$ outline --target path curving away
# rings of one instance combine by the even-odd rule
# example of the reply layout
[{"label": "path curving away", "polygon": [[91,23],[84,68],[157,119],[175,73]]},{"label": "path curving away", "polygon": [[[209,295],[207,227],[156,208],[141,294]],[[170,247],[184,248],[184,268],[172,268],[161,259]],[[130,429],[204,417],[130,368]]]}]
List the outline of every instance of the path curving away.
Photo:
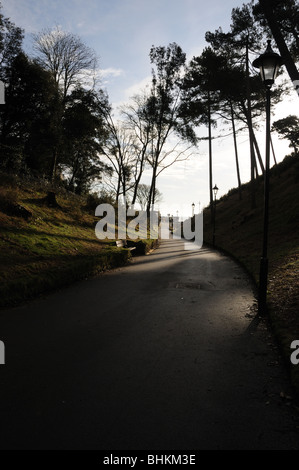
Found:
[{"label": "path curving away", "polygon": [[184,242],[177,240],[163,241],[160,247],[148,256],[135,258],[130,265],[73,285],[58,292],[16,308],[0,312],[0,337],[6,348],[6,365],[0,368],[1,449],[84,449],[117,450],[299,449],[298,418],[290,401],[282,397],[291,394],[285,370],[265,321],[256,317],[253,287],[242,268],[226,256],[205,248],[197,251],[185,250]]}]

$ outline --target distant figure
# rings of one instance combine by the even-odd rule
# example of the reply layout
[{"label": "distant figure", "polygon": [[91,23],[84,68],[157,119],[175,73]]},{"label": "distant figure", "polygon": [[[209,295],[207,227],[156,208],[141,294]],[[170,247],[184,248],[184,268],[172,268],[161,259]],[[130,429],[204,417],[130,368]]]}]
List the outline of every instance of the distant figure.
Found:
[{"label": "distant figure", "polygon": [[5,87],[3,82],[1,80],[0,83],[0,105],[3,104],[5,104]]}]

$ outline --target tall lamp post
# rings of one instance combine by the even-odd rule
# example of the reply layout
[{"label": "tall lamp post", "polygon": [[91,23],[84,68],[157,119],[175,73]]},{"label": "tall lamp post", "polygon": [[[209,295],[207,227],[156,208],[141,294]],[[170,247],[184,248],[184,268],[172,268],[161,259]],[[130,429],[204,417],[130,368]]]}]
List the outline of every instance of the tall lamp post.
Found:
[{"label": "tall lamp post", "polygon": [[216,199],[219,188],[218,188],[216,184],[213,189],[214,199],[213,217],[213,248],[215,245],[215,238],[216,220]]},{"label": "tall lamp post", "polygon": [[271,115],[271,89],[277,76],[279,68],[283,63],[282,58],[272,50],[271,43],[269,39],[267,48],[265,52],[253,62],[253,67],[260,69],[261,78],[266,88],[266,154],[265,161],[264,184],[264,210],[263,233],[263,240],[262,255],[260,263],[259,289],[258,300],[258,311],[261,316],[266,311],[267,295],[268,261],[268,234],[269,212],[269,181],[270,159],[271,129],[270,125]]}]

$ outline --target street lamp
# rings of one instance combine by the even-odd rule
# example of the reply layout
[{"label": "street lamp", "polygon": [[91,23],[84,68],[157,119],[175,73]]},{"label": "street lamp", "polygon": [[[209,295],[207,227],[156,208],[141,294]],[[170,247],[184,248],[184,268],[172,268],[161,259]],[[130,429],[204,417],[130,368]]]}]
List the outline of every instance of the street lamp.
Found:
[{"label": "street lamp", "polygon": [[194,217],[195,205],[195,203],[192,203],[192,219]]},{"label": "street lamp", "polygon": [[216,201],[216,197],[219,189],[216,184],[213,189],[214,194],[214,198]]},{"label": "street lamp", "polygon": [[214,197],[214,201],[213,218],[213,248],[215,245],[215,237],[216,219],[216,199],[219,188],[218,188],[216,184],[213,189]]},{"label": "street lamp", "polygon": [[272,50],[271,44],[271,40],[268,40],[268,45],[265,52],[253,62],[253,67],[260,69],[260,74],[263,82],[266,88],[266,153],[264,179],[264,213],[263,242],[262,255],[260,263],[259,291],[258,298],[258,311],[261,316],[266,311],[267,293],[268,263],[268,234],[269,212],[269,181],[270,159],[271,129],[271,88],[275,81],[280,67],[283,63],[282,58]]},{"label": "street lamp", "polygon": [[260,72],[262,80],[267,89],[271,89],[271,88],[274,83],[278,73],[280,67],[283,63],[282,58],[276,53],[272,49],[271,44],[271,40],[268,40],[268,45],[266,51],[255,60],[254,59],[253,66],[256,68],[260,69]]}]

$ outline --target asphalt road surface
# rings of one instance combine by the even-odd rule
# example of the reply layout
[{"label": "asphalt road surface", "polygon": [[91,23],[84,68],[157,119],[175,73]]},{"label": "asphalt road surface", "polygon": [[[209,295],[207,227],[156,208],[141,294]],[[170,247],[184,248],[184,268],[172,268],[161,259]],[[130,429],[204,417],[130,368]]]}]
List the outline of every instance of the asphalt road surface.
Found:
[{"label": "asphalt road surface", "polygon": [[135,258],[130,265],[75,284],[60,291],[13,309],[0,312],[0,339],[5,342],[6,364],[0,367],[0,449],[178,450],[299,449],[298,414],[290,397],[292,393],[284,366],[265,321],[256,317],[256,301],[251,283],[239,265],[223,255],[205,248],[197,251],[185,250],[183,241],[169,240],[148,256]]}]

